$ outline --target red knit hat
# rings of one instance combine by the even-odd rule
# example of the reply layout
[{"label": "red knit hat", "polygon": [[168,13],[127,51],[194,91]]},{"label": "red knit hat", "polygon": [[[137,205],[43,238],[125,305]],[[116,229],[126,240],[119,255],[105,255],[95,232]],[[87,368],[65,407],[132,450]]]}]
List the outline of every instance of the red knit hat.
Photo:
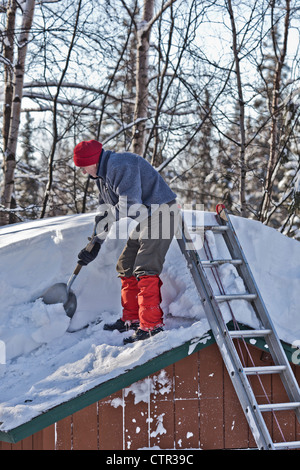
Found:
[{"label": "red knit hat", "polygon": [[100,156],[102,148],[102,144],[94,139],[89,141],[83,141],[76,145],[74,149],[74,157],[73,155],[74,162],[77,167],[84,167],[92,165],[98,163]]}]

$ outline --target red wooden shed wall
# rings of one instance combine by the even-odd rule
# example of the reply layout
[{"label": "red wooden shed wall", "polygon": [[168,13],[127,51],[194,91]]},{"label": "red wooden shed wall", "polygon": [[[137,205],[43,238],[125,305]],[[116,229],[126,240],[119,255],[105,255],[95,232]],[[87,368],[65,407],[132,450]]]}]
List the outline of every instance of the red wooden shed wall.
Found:
[{"label": "red wooden shed wall", "polygon": [[[155,447],[162,449],[228,449],[256,447],[217,347],[215,343],[181,360],[133,386],[118,392],[15,444],[0,443],[0,449],[5,450],[27,449],[34,450],[131,450]],[[293,412],[281,412],[276,414],[279,425],[285,434],[283,439],[274,418],[270,415],[267,421],[274,440],[300,440],[300,428]],[[262,376],[263,386],[270,400],[277,402],[288,400],[277,376]],[[257,365],[263,365],[268,357],[256,348],[250,347],[252,356]],[[258,402],[267,402],[256,377],[253,377],[253,386],[258,392]],[[142,401],[134,403],[141,396],[135,392],[138,388],[145,393]],[[299,367],[293,367],[299,382]]]}]

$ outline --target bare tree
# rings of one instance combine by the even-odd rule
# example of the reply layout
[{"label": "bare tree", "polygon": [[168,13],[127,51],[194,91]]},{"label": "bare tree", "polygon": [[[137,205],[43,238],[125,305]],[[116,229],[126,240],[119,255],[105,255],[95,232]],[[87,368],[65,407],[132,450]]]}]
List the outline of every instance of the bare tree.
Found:
[{"label": "bare tree", "polygon": [[140,155],[144,155],[146,136],[146,122],[148,118],[149,108],[149,92],[148,88],[149,82],[148,72],[149,64],[149,50],[150,34],[152,26],[160,17],[165,10],[177,0],[168,0],[154,16],[154,0],[144,0],[142,21],[137,26],[136,35],[137,33],[137,47],[136,80],[136,96],[134,116],[134,120],[135,124],[133,128],[132,151]]},{"label": "bare tree", "polygon": [[275,4],[275,0],[271,0],[271,19],[272,23],[271,30],[272,39],[275,62],[275,69],[270,110],[271,117],[270,140],[270,149],[265,182],[260,218],[263,221],[267,219],[272,198],[273,184],[278,168],[278,139],[279,113],[280,109],[279,104],[282,75],[287,52],[287,45],[290,23],[290,0],[285,0],[285,6],[286,10],[284,20],[283,42],[281,48],[279,44],[278,37],[276,33],[276,29],[274,14]]},{"label": "bare tree", "polygon": [[57,144],[60,138],[58,133],[57,114],[58,99],[62,84],[68,68],[70,61],[70,59],[74,44],[77,30],[81,7],[82,0],[79,0],[77,9],[76,18],[74,26],[73,32],[70,43],[68,49],[66,60],[57,87],[55,95],[53,99],[53,140],[51,149],[48,161],[48,180],[44,196],[41,214],[41,219],[45,216],[47,205],[49,198],[53,180],[53,166],[56,149]]},{"label": "bare tree", "polygon": [[133,130],[132,151],[143,156],[145,140],[145,132],[146,120],[148,116],[148,69],[149,63],[148,59],[150,34],[151,28],[150,21],[153,17],[154,5],[154,0],[144,0],[143,15],[141,22],[137,26],[137,53],[136,76],[136,101],[134,115],[135,126],[134,126]]},{"label": "bare tree", "polygon": [[[14,175],[16,163],[16,153],[19,129],[24,77],[25,63],[26,58],[29,35],[33,19],[35,4],[35,0],[27,0],[23,9],[21,31],[18,39],[17,54],[17,60],[14,69],[13,78],[14,88],[11,113],[9,130],[4,165],[4,183],[3,192],[1,196],[1,204],[6,209],[11,208],[11,202],[14,186]],[[8,25],[12,26],[15,6],[12,2],[8,11]],[[9,212],[0,212],[0,225],[9,223]]]},{"label": "bare tree", "polygon": [[4,95],[3,118],[3,150],[6,152],[8,141],[13,95],[13,71],[14,49],[14,43],[15,25],[17,4],[16,0],[9,0],[7,7],[6,27],[4,32],[3,51],[4,73]]},{"label": "bare tree", "polygon": [[239,144],[240,149],[239,154],[240,177],[239,192],[239,199],[241,215],[246,217],[246,171],[245,154],[246,146],[245,123],[245,106],[240,65],[240,51],[238,41],[237,31],[235,21],[231,0],[227,0],[227,6],[230,18],[232,33],[232,47],[234,58],[236,77],[238,98],[239,116],[240,141]]}]

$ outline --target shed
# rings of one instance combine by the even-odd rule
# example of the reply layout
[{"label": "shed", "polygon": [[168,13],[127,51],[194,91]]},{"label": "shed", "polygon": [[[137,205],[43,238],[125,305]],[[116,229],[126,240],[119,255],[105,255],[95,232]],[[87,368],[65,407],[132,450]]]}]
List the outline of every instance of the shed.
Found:
[{"label": "shed", "polygon": [[[230,379],[206,320],[202,319],[183,330],[187,331],[182,337],[175,327],[171,334],[177,339],[170,345],[166,331],[133,348],[138,358],[120,365],[120,357],[126,349],[112,347],[106,358],[111,361],[109,374],[104,378],[86,383],[86,387],[76,388],[71,379],[55,396],[53,402],[49,389],[43,388],[49,376],[40,381],[30,382],[25,397],[23,377],[14,366],[10,372],[10,379],[3,386],[8,402],[18,379],[18,400],[19,410],[14,409],[14,398],[8,403],[15,419],[11,421],[1,418],[0,429],[0,449],[67,450],[122,450],[127,451],[139,449],[247,449],[256,447]],[[19,290],[28,287],[28,296],[31,278],[39,276],[46,282],[43,276],[45,264],[52,252],[52,275],[65,278],[71,254],[66,248],[72,239],[72,253],[75,248],[73,241],[73,226],[76,225],[76,244],[81,245],[78,233],[86,235],[86,226],[93,216],[89,215],[32,224],[26,227],[25,237],[23,226],[9,228],[4,231],[3,259],[8,265],[23,256],[24,267],[33,250],[41,257],[40,263],[35,264],[28,281],[21,276]],[[287,275],[283,283],[281,264],[276,280],[278,289],[274,288],[274,277],[268,276],[268,271],[264,270],[256,272],[260,280],[272,281],[272,289],[266,289],[267,295],[277,307],[278,298],[275,294],[284,289],[284,302],[292,297],[287,294],[292,283],[292,292],[297,292],[298,245],[277,241],[277,236],[265,228],[262,234],[259,226],[247,223],[247,229],[239,231],[252,241],[260,238],[259,250],[250,250],[250,254],[264,258],[266,267],[275,265],[269,256],[271,246],[277,260],[280,254],[286,267],[286,252],[291,257]],[[299,426],[292,411],[279,411],[275,415],[269,411],[268,422],[270,433],[275,442],[299,440]],[[256,375],[250,378],[258,394],[258,403],[266,403],[266,398],[277,403],[287,401],[278,377],[265,375],[258,384]],[[251,338],[240,344],[240,354],[246,367],[251,356],[257,365],[270,364],[270,357],[262,339],[255,342]],[[102,271],[100,262],[82,274],[82,284],[87,283],[95,270],[98,284],[100,279],[111,280],[112,264],[105,264],[106,269]],[[285,343],[284,348],[291,362],[296,377],[299,382],[298,353]],[[183,308],[185,314],[188,309],[188,301],[194,306],[191,297],[191,291],[188,286],[175,309]],[[34,357],[35,361],[29,364],[42,370],[45,364],[39,364],[42,356],[45,362],[50,357],[34,350],[30,357]],[[175,253],[170,264],[172,268],[166,274],[166,279],[173,280],[169,273],[176,273],[180,259]],[[87,334],[82,344],[90,343],[83,355],[84,361],[92,355],[94,344]],[[11,270],[11,278],[2,280],[7,289],[15,292],[15,272]],[[62,379],[69,374],[60,363],[56,360],[49,375],[57,374],[56,365],[61,365]],[[40,306],[36,300],[26,313],[39,313]],[[54,348],[52,343],[51,360],[58,353],[65,354],[65,348]],[[282,305],[279,301],[280,307],[276,309],[277,319],[285,321],[287,317],[282,315]],[[297,309],[290,308],[288,319],[297,321]],[[31,390],[38,383],[40,387],[39,393],[32,397]],[[116,253],[120,247],[113,244],[106,248],[110,258],[112,245]],[[291,307],[299,304],[295,294]],[[62,343],[68,339],[64,335],[56,341]],[[295,279],[290,277],[291,265],[294,269]],[[43,408],[40,402],[34,402],[34,398],[43,399]],[[64,259],[58,269],[56,259]],[[19,361],[28,361],[30,356],[26,355]],[[87,375],[93,371],[91,367],[84,371]],[[9,313],[14,311],[15,305],[10,305]],[[102,371],[99,367],[94,373],[101,375]],[[112,289],[111,296],[113,300],[116,291]],[[2,317],[7,318],[7,307]],[[240,325],[248,329],[253,325]],[[70,346],[68,359],[73,351]],[[107,263],[108,257],[104,257],[103,263]],[[10,277],[2,272],[1,277]],[[6,248],[13,245],[13,249]]]},{"label": "shed", "polygon": [[[54,408],[25,424],[0,435],[0,450],[28,449],[33,450],[105,450],[172,449],[197,449],[208,450],[257,448],[216,344],[212,335],[208,332],[201,338],[196,338],[162,355],[59,406]],[[299,440],[300,428],[293,411],[282,411],[268,416],[268,426],[274,442]],[[254,375],[252,383],[258,394],[258,403],[266,403],[266,394],[271,401],[283,402],[288,399],[277,376],[263,376],[261,385]],[[240,350],[241,358],[247,363],[250,354],[256,365],[270,363],[270,357],[262,341],[254,346],[249,339],[246,344],[241,344]],[[287,344],[283,343],[285,351],[291,361],[294,350]],[[292,363],[292,367],[299,384],[300,376],[299,367]]]}]

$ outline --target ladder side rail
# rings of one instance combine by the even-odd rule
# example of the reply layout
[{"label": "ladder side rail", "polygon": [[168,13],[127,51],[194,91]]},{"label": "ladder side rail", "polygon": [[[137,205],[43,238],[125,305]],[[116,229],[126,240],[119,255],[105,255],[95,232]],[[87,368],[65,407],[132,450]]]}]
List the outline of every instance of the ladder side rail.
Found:
[{"label": "ladder side rail", "polygon": [[229,230],[223,233],[223,237],[231,256],[234,258],[237,257],[244,262],[240,265],[236,266],[238,273],[245,283],[247,291],[250,293],[256,294],[256,299],[252,303],[257,317],[261,322],[265,328],[269,328],[275,331],[274,326],[271,320],[255,280],[248,262],[239,241],[234,228],[227,213],[227,222],[222,218],[217,216],[218,220],[224,225],[228,226]]},{"label": "ladder side rail", "polygon": [[[257,404],[255,396],[246,375],[243,371],[243,367],[241,363],[232,340],[229,334],[218,305],[214,298],[213,294],[210,290],[210,286],[196,251],[192,249],[188,251],[185,249],[187,240],[185,234],[188,233],[184,229],[177,240],[181,250],[185,257],[199,294],[200,299],[203,304],[207,318],[220,351],[224,362],[240,402],[244,413],[258,448],[267,450],[274,449],[274,446],[265,422]],[[189,247],[193,243],[189,238]]]},{"label": "ladder side rail", "polygon": [[[237,270],[246,284],[246,287],[249,292],[257,294],[256,299],[251,302],[257,316],[264,328],[271,329],[273,334],[268,335],[265,339],[271,354],[276,365],[284,364],[288,367],[281,374],[283,384],[290,400],[296,402],[300,402],[300,393],[299,386],[296,379],[275,328],[266,307],[251,270],[237,236],[228,214],[226,212],[227,218],[227,222],[219,216],[218,219],[223,225],[227,224],[230,229],[223,233],[223,237],[227,246],[231,256],[236,257],[243,260],[243,264],[236,267]],[[299,409],[295,412],[300,423],[300,411]]]}]

